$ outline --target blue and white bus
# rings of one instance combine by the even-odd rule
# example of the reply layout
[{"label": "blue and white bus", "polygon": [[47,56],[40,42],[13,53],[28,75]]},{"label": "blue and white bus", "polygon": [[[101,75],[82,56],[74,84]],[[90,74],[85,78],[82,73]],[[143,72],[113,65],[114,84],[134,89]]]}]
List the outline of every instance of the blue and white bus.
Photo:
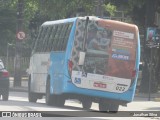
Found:
[{"label": "blue and white bus", "polygon": [[66,99],[76,99],[81,101],[83,108],[90,110],[93,101],[94,102],[99,103],[99,111],[118,111],[119,105],[125,105],[133,100],[135,92],[138,74],[139,67],[140,53],[140,43],[138,27],[135,25],[113,20],[108,20],[99,18],[92,16],[87,17],[78,17],[46,22],[41,25],[40,29],[30,61],[29,73],[28,92],[28,97],[30,102],[35,102],[39,99],[45,94],[46,104],[50,105],[54,104],[60,106],[64,105]]}]

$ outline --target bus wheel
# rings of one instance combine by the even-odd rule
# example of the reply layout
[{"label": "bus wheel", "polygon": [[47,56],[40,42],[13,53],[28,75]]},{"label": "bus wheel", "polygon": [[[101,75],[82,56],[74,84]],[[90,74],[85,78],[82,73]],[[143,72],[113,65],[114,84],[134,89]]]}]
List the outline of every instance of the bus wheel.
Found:
[{"label": "bus wheel", "polygon": [[29,77],[28,84],[28,98],[29,102],[36,102],[38,98],[36,94],[32,92],[31,91],[31,77]]},{"label": "bus wheel", "polygon": [[65,97],[64,99],[63,95],[54,95],[53,98],[54,105],[59,107],[63,107],[65,103]]},{"label": "bus wheel", "polygon": [[45,101],[47,105],[53,105],[53,100],[52,102],[53,98],[53,95],[50,94],[50,80],[47,80],[46,88],[46,92]]},{"label": "bus wheel", "polygon": [[83,109],[88,110],[90,110],[92,103],[92,101],[91,100],[83,99],[82,101],[81,99]]},{"label": "bus wheel", "polygon": [[109,112],[113,113],[117,113],[119,108],[119,105],[115,104],[110,104]]},{"label": "bus wheel", "polygon": [[103,100],[100,100],[99,105],[99,111],[105,112],[109,112],[110,106],[110,105],[107,101]]}]

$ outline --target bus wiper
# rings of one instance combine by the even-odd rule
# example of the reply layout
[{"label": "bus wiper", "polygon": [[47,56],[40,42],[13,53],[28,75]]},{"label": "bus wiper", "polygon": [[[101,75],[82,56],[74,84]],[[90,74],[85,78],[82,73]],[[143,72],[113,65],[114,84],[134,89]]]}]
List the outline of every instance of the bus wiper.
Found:
[{"label": "bus wiper", "polygon": [[83,51],[85,51],[85,47],[87,36],[87,32],[88,32],[87,28],[88,28],[89,17],[87,17],[86,20],[84,32],[83,38],[84,36],[83,41]]}]

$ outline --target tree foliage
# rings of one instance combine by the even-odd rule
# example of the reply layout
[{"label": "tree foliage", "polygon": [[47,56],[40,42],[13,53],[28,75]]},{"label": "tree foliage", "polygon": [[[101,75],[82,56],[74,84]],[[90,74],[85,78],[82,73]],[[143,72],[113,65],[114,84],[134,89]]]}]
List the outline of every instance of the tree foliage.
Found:
[{"label": "tree foliage", "polygon": [[[22,42],[23,47],[29,48],[31,49],[35,41],[36,36],[38,32],[40,25],[45,21],[61,19],[78,16],[97,15],[97,10],[102,10],[103,12],[104,17],[116,16],[115,12],[118,11],[124,11],[126,15],[130,16],[132,19],[133,23],[137,24],[143,31],[143,33],[142,32],[140,28],[140,34],[145,34],[144,33],[145,29],[146,18],[147,19],[151,21],[154,21],[150,19],[150,15],[151,15],[154,16],[155,12],[156,11],[160,13],[160,0],[22,0],[24,5],[23,11],[23,25],[24,31],[27,35],[26,40]],[[18,0],[0,0],[0,56],[2,56],[6,55],[7,43],[15,43],[16,39],[17,21],[17,8]],[[146,14],[146,8],[147,1],[151,2],[156,1],[153,7],[151,8],[155,8],[154,12],[150,12],[150,14]],[[154,58],[157,58],[158,64],[154,70],[159,72],[160,58],[156,57]],[[159,79],[159,76],[156,76],[156,79]],[[154,24],[153,22],[149,24]],[[158,51],[157,54],[159,53]]]},{"label": "tree foliage", "polygon": [[6,54],[6,47],[8,42],[13,42],[15,37],[16,23],[16,13],[14,8],[12,8],[12,5],[10,1],[8,0],[5,1],[1,0],[0,3],[0,53],[2,56]]},{"label": "tree foliage", "polygon": [[[33,43],[40,25],[45,21],[61,19],[80,15],[84,16],[89,15],[96,15],[96,8],[99,4],[100,1],[104,1],[101,7],[102,10],[103,8],[103,14],[105,15],[112,16],[116,15],[114,14],[117,10],[121,10],[126,11],[126,14],[130,15],[136,24],[142,25],[144,24],[145,12],[145,0],[92,0],[23,0],[24,1],[23,18],[23,25],[24,30],[27,34],[27,38],[26,39],[25,44],[29,46]],[[18,0],[0,0],[0,34],[2,37],[0,38],[0,42],[2,46],[0,48],[2,49],[0,53],[1,55],[5,55],[5,50],[3,50],[6,46],[8,42],[14,43],[16,39],[15,36],[16,32],[17,20],[17,6]]]},{"label": "tree foliage", "polygon": [[110,16],[114,16],[116,14],[114,14],[117,9],[116,6],[110,3],[106,4],[103,5],[105,12],[108,12]]}]

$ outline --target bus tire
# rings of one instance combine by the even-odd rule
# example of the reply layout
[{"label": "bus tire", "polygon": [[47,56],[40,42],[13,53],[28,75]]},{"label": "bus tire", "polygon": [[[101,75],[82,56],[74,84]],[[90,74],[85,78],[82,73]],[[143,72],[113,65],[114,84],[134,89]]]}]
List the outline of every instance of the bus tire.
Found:
[{"label": "bus tire", "polygon": [[82,101],[81,99],[83,109],[87,110],[91,110],[90,109],[92,105],[92,101],[91,100],[83,99]]},{"label": "bus tire", "polygon": [[28,82],[28,98],[29,102],[34,102],[35,103],[36,102],[38,98],[36,94],[36,93],[31,92],[31,77],[30,75]]},{"label": "bus tire", "polygon": [[110,104],[105,100],[100,100],[99,105],[99,111],[104,112],[109,112],[110,106]]},{"label": "bus tire", "polygon": [[54,101],[53,100],[53,95],[51,95],[50,90],[50,79],[47,79],[46,88],[45,101],[47,105],[53,105]]},{"label": "bus tire", "polygon": [[113,113],[117,113],[119,108],[119,105],[117,104],[110,104],[109,112]]},{"label": "bus tire", "polygon": [[63,95],[53,95],[53,97],[54,105],[59,107],[63,107],[65,102],[65,97],[64,99]]}]

